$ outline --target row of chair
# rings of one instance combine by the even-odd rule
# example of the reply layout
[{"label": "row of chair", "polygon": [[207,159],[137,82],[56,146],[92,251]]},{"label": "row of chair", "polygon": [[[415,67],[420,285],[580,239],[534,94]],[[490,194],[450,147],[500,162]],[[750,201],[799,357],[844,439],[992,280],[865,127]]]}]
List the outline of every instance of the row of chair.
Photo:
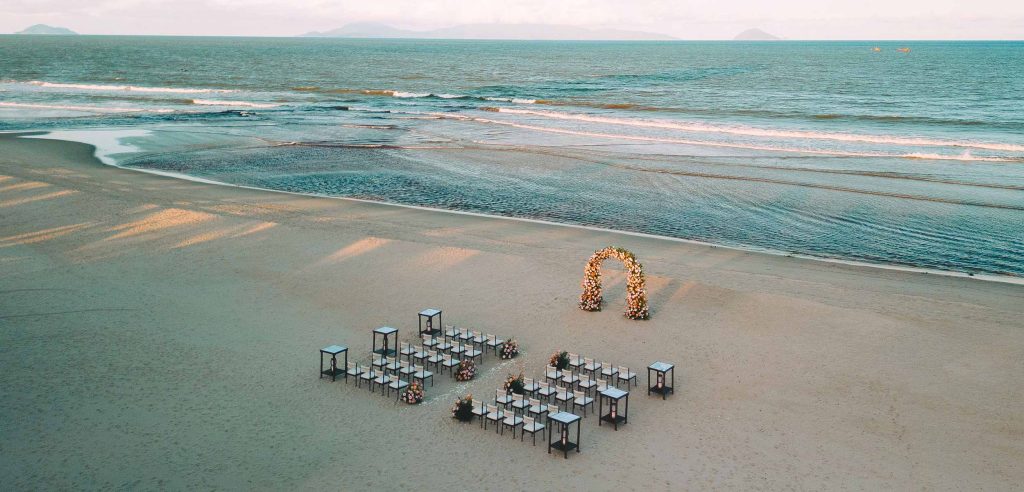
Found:
[{"label": "row of chair", "polygon": [[429,379],[432,387],[434,373],[425,369],[425,367],[398,360],[392,357],[381,357],[375,353],[371,353],[371,363],[365,365],[357,362],[349,362],[347,369],[348,376],[354,378],[359,387],[363,381],[367,383],[370,391],[375,392],[375,386],[380,388],[383,395],[386,389],[389,396],[393,389],[397,394],[396,399],[401,398],[402,390],[406,389],[412,380],[417,380],[424,386]]},{"label": "row of chair", "polygon": [[[578,374],[587,374],[594,379],[603,378],[607,380],[616,379],[618,384],[625,380],[628,387],[628,381],[633,381],[634,386],[638,384],[637,374],[625,366],[615,366],[606,362],[596,362],[595,359],[584,357],[575,353],[568,353],[570,373],[574,371]],[[556,380],[562,376],[562,372],[552,366],[548,366],[546,372],[547,379],[552,380]],[[568,385],[573,383],[566,381]]]},{"label": "row of chair", "polygon": [[447,325],[443,335],[446,342],[448,339],[455,340],[459,340],[463,342],[469,342],[476,346],[493,350],[495,356],[498,356],[498,350],[504,345],[505,341],[492,334],[483,334],[483,332],[457,328],[451,325]]},{"label": "row of chair", "polygon": [[415,379],[425,386],[428,379],[432,387],[434,384],[434,372],[427,369],[432,366],[437,373],[443,373],[446,368],[453,378],[462,359],[471,359],[480,361],[484,352],[478,346],[494,350],[495,356],[505,341],[493,335],[485,335],[479,332],[465,331],[449,326],[441,339],[426,334],[422,335],[422,344],[418,346],[401,341],[397,357],[386,357],[374,352],[370,353],[369,363],[350,362],[346,368],[348,376],[355,378],[358,386],[365,381],[370,391],[380,388],[382,395],[387,391],[388,396],[393,389],[400,399],[402,391]]},{"label": "row of chair", "polygon": [[512,436],[514,439],[518,428],[520,435],[520,440],[523,441],[526,433],[531,433],[534,447],[536,443],[536,434],[539,432],[546,436],[546,425],[541,417],[559,412],[559,407],[555,405],[549,405],[537,399],[524,400],[522,395],[514,394],[513,396],[519,398],[510,398],[509,402],[516,402],[516,406],[502,405],[497,402],[490,404],[474,399],[472,403],[472,414],[480,419],[480,426],[486,431],[488,423],[494,423],[495,432],[503,435],[505,428],[512,429]]}]

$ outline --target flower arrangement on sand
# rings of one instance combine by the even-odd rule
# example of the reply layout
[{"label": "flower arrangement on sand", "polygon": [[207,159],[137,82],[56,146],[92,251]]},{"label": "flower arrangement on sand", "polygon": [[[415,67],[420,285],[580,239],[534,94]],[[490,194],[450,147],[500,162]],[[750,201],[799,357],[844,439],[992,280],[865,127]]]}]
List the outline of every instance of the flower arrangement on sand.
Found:
[{"label": "flower arrangement on sand", "polygon": [[516,357],[519,353],[519,345],[517,339],[511,338],[504,343],[501,352],[501,359],[511,359]]},{"label": "flower arrangement on sand", "polygon": [[557,351],[552,354],[549,360],[549,365],[554,367],[560,371],[566,369],[569,365],[569,357],[567,351]]},{"label": "flower arrangement on sand", "polygon": [[504,383],[504,390],[511,393],[523,394],[525,385],[524,382],[524,376],[522,372],[517,375],[509,374]]},{"label": "flower arrangement on sand", "polygon": [[475,362],[471,359],[465,359],[460,362],[456,369],[455,377],[456,381],[462,382],[471,380],[475,376],[476,370]]},{"label": "flower arrangement on sand", "polygon": [[467,395],[461,398],[456,401],[452,409],[452,417],[464,422],[470,421],[473,417],[472,409],[473,402],[472,395]]},{"label": "flower arrangement on sand", "polygon": [[402,397],[403,401],[409,404],[417,404],[421,403],[424,397],[424,389],[422,383],[418,381],[413,381],[407,388]]},{"label": "flower arrangement on sand", "polygon": [[622,261],[627,271],[627,302],[625,316],[631,319],[647,319],[649,315],[645,286],[645,278],[642,265],[638,262],[634,254],[626,249],[614,247],[609,247],[595,252],[586,264],[584,278],[582,283],[583,291],[580,297],[579,305],[582,310],[589,311],[600,311],[602,302],[600,267],[605,259],[614,257]]}]

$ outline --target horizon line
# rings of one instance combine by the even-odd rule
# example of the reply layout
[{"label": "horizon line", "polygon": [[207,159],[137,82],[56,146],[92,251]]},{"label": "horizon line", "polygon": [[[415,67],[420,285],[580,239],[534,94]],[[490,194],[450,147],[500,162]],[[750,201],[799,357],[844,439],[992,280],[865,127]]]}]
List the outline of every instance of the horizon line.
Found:
[{"label": "horizon line", "polygon": [[787,38],[768,40],[743,40],[731,38],[684,38],[662,39],[576,39],[568,38],[562,39],[540,38],[454,38],[432,37],[390,37],[320,36],[304,34],[287,35],[197,34],[97,34],[93,33],[55,34],[29,34],[14,32],[0,33],[0,36],[72,38],[82,36],[159,37],[206,38],[255,38],[278,39],[327,39],[350,40],[407,40],[430,41],[505,41],[562,42],[568,41],[583,42],[637,42],[660,43],[683,42],[717,42],[722,41],[748,43],[811,42],[947,42],[952,41],[975,42],[1022,42],[1024,38],[866,38]]}]

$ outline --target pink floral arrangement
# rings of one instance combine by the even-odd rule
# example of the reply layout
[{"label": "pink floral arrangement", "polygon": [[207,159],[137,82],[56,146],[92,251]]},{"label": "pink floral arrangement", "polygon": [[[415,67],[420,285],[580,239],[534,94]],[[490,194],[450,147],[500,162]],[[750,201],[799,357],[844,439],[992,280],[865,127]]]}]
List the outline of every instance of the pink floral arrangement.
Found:
[{"label": "pink floral arrangement", "polygon": [[515,357],[519,354],[519,345],[517,339],[511,338],[504,343],[501,352],[501,359],[511,359]]},{"label": "pink floral arrangement", "polygon": [[466,395],[466,396],[457,400],[452,408],[452,417],[464,422],[472,420],[473,416],[472,409],[473,411],[473,404],[472,395]]},{"label": "pink floral arrangement", "polygon": [[466,359],[461,361],[457,367],[455,375],[456,381],[462,382],[471,380],[475,376],[476,370],[476,365],[472,359]]},{"label": "pink floral arrangement", "polygon": [[509,374],[504,382],[503,389],[507,392],[519,394],[523,394],[525,386],[524,377],[523,373],[519,373],[518,375]]},{"label": "pink floral arrangement", "polygon": [[418,404],[422,402],[424,397],[424,389],[422,385],[419,381],[413,381],[407,388],[405,392],[402,396],[403,401],[409,404]]}]

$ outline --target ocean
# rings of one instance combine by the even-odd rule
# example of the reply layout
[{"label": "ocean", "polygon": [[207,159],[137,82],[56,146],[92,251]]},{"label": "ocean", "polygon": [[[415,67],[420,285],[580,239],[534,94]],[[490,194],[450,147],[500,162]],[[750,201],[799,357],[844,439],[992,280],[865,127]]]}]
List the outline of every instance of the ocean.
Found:
[{"label": "ocean", "polygon": [[103,161],[123,167],[177,174],[224,183],[589,226],[678,238],[767,252],[976,274],[1024,277],[1024,42],[567,42],[76,36],[0,36],[0,132],[48,131],[51,137],[94,142]]}]

